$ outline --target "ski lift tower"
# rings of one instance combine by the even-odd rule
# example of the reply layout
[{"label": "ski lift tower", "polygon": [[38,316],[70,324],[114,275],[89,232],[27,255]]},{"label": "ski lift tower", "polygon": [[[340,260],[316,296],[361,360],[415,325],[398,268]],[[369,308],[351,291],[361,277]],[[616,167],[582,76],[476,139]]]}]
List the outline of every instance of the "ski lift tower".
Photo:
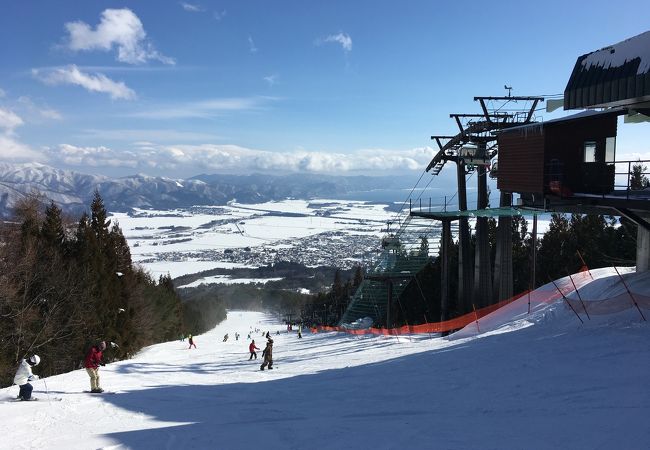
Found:
[{"label": "ski lift tower", "polygon": [[[456,162],[459,211],[467,211],[466,175],[477,172],[477,210],[488,208],[487,174],[492,161],[497,155],[496,133],[501,130],[531,122],[538,103],[544,101],[544,97],[514,96],[506,96],[490,97],[486,96],[474,97],[480,104],[482,112],[471,114],[450,114],[459,128],[459,133],[453,136],[445,135],[434,135],[430,137],[438,143],[439,151],[425,169],[438,176],[448,161]],[[458,309],[462,312],[469,312],[474,307],[478,308],[492,303],[493,298],[487,223],[488,217],[477,217],[475,265],[471,262],[469,221],[467,215],[447,218],[447,220],[459,220],[459,258]],[[507,294],[507,287],[502,285],[502,278],[509,279],[510,293],[512,292],[512,267],[507,271],[507,261],[500,260],[511,256],[507,250],[508,244],[507,239],[496,249],[499,257],[496,263],[500,268],[498,275],[499,298]],[[442,244],[450,241],[450,227],[443,222]],[[437,215],[422,211],[416,212],[411,211],[411,215],[441,220]],[[499,227],[506,230],[512,221],[505,217],[499,217]],[[511,204],[511,195],[505,193],[501,195],[500,206]],[[448,275],[443,269],[443,286],[447,285]],[[476,268],[472,277],[472,267]],[[448,251],[444,258],[449,258]],[[506,233],[502,231],[503,239]],[[442,300],[446,305],[447,299]]]}]

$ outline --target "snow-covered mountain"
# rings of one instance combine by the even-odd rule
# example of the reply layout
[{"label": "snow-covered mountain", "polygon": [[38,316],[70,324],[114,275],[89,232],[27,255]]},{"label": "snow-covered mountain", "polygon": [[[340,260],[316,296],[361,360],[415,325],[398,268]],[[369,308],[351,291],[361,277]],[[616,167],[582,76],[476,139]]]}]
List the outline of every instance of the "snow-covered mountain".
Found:
[{"label": "snow-covered mountain", "polygon": [[76,210],[82,208],[89,198],[92,198],[92,194],[96,186],[108,179],[106,177],[83,174],[76,172],[58,169],[38,163],[10,164],[0,162],[0,217],[7,217],[16,203],[27,195],[38,193],[64,207],[69,210]]},{"label": "snow-covered mountain", "polygon": [[[230,311],[227,320],[203,335],[195,336],[196,349],[188,349],[188,342],[174,341],[148,347],[133,358],[100,367],[100,383],[110,394],[88,394],[89,378],[83,369],[33,382],[38,402],[14,402],[18,387],[0,388],[0,448],[13,449],[256,449],[332,448],[337,449],[647,449],[650,435],[647,419],[650,415],[650,346],[650,324],[641,318],[640,310],[649,315],[650,272],[625,274],[627,289],[612,269],[596,269],[584,281],[577,296],[568,277],[556,283],[575,304],[592,301],[590,318],[581,311],[582,323],[564,299],[534,302],[529,312],[527,295],[451,335],[371,336],[304,332],[302,339],[263,313]],[[263,349],[266,330],[274,336],[274,371],[259,371],[260,360],[249,361],[248,334]],[[550,283],[533,293],[532,299],[544,298],[556,288]],[[639,295],[637,311],[626,290]],[[221,339],[226,332],[232,337],[226,343]]]},{"label": "snow-covered mountain", "polygon": [[54,201],[65,210],[76,213],[88,207],[95,189],[99,190],[109,211],[125,211],[135,207],[142,208],[170,209],[200,205],[222,205],[234,199],[244,203],[262,202],[290,198],[333,198],[346,192],[391,187],[399,180],[387,177],[332,177],[317,175],[303,175],[275,176],[259,174],[241,176],[235,175],[202,175],[188,179],[172,179],[164,177],[154,177],[140,174],[116,179],[103,176],[84,174],[72,171],[58,169],[38,163],[18,164],[0,163],[0,217],[9,217],[17,201],[29,194],[37,192]]}]

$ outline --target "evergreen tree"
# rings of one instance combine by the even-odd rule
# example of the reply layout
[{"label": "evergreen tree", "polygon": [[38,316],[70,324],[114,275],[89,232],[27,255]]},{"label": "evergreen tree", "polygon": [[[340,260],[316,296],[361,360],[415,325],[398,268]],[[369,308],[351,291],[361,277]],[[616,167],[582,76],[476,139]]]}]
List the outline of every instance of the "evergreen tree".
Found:
[{"label": "evergreen tree", "polygon": [[339,299],[343,294],[344,288],[343,283],[341,277],[341,273],[340,269],[337,269],[334,276],[334,280],[332,288],[332,291],[335,299]]},{"label": "evergreen tree", "polygon": [[21,248],[26,252],[35,245],[39,234],[40,212],[41,203],[38,197],[34,196],[29,196],[18,203],[15,208],[14,212],[17,221],[21,222],[20,231],[21,229],[20,238]]},{"label": "evergreen tree", "polygon": [[420,239],[420,245],[418,253],[418,255],[423,256],[428,256],[429,254],[429,245],[428,240],[426,236],[421,236]]},{"label": "evergreen tree", "polygon": [[165,275],[161,275],[159,278],[159,283],[158,283],[160,287],[169,292],[175,292],[175,288],[171,277],[169,273]]},{"label": "evergreen tree", "polygon": [[132,264],[130,249],[126,240],[118,223],[116,221],[113,225],[109,234],[111,248],[115,258],[115,267],[116,272],[123,273],[130,271]]},{"label": "evergreen tree", "polygon": [[570,222],[564,214],[553,213],[548,231],[543,236],[538,254],[537,254],[539,274],[538,279],[538,283],[544,284],[548,282],[548,278],[555,279],[566,275],[566,266],[569,261],[574,269],[578,262],[574,244],[575,240],[571,234]]},{"label": "evergreen tree", "polygon": [[[43,376],[77,369],[89,345],[100,339],[120,342],[120,349],[109,351],[107,359],[126,358],[143,346],[164,340],[175,339],[182,328],[182,312],[180,300],[173,288],[172,278],[166,277],[158,286],[149,275],[133,267],[127,243],[117,223],[110,229],[103,203],[97,192],[92,207],[92,219],[86,213],[80,218],[74,235],[66,237],[60,209],[51,202],[43,219],[40,215],[40,202],[32,198],[18,205],[15,225],[0,224],[0,346],[0,386],[10,385],[17,361],[28,353],[37,351],[44,357],[41,369]],[[209,328],[225,317],[224,304],[217,300],[205,323]],[[196,310],[195,320],[205,320],[202,304]],[[70,251],[61,251],[69,239]]]},{"label": "evergreen tree", "polygon": [[96,236],[100,244],[104,244],[109,233],[110,220],[107,217],[107,213],[102,199],[97,189],[95,190],[93,199],[91,205],[91,216],[90,225]]},{"label": "evergreen tree", "polygon": [[353,287],[355,290],[360,286],[363,281],[363,272],[362,267],[358,265],[355,269],[354,277],[353,282]]},{"label": "evergreen tree", "polygon": [[65,233],[61,214],[63,213],[60,208],[52,201],[45,211],[45,218],[42,225],[40,234],[42,242],[49,248],[56,249],[62,249],[65,242]]},{"label": "evergreen tree", "polygon": [[532,237],[528,236],[528,223],[523,216],[512,216],[512,254],[513,276],[513,293],[517,294],[528,289],[530,285],[530,279],[532,275],[530,272],[531,268],[531,263]]},{"label": "evergreen tree", "polygon": [[632,166],[632,171],[630,174],[630,190],[641,190],[646,188],[650,186],[650,181],[646,175],[647,171],[647,166],[643,165],[640,161]]},{"label": "evergreen tree", "polygon": [[619,226],[616,218],[610,216],[573,214],[569,220],[565,215],[554,214],[549,229],[542,239],[538,255],[538,263],[539,271],[538,284],[548,282],[548,277],[555,279],[577,271],[582,267],[582,263],[578,251],[589,268],[607,267],[620,263],[634,264],[635,240],[627,225]]}]

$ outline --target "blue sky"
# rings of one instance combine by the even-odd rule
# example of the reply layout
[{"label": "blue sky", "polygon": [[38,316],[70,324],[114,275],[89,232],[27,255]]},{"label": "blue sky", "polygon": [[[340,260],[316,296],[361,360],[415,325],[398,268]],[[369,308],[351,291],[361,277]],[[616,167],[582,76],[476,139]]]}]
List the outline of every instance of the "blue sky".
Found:
[{"label": "blue sky", "polygon": [[[474,95],[505,95],[504,84],[512,85],[514,95],[546,95],[562,93],[578,56],[649,30],[647,2],[547,2],[321,1],[152,1],[122,2],[86,1],[28,2],[3,1],[0,28],[0,161],[41,163],[82,172],[123,175],[139,172],[181,178],[201,173],[302,172],[343,174],[420,174],[434,153],[429,135],[458,132],[448,113],[480,111]],[[641,124],[619,140],[619,152],[643,153],[642,138],[648,127]]]}]

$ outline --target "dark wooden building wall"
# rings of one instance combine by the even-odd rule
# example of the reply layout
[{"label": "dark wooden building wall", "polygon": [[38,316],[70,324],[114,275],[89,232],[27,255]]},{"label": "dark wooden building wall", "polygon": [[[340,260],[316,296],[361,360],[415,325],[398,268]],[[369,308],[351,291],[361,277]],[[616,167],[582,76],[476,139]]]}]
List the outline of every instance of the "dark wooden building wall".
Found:
[{"label": "dark wooden building wall", "polygon": [[498,144],[499,150],[497,188],[503,192],[531,193],[542,193],[544,184],[544,138],[541,125],[538,125],[502,133],[498,137]]},{"label": "dark wooden building wall", "polygon": [[617,115],[609,115],[596,117],[546,124],[544,128],[545,143],[544,172],[548,173],[548,164],[553,160],[557,160],[562,166],[562,184],[574,192],[590,192],[583,187],[584,155],[584,141],[595,141],[597,146],[597,153],[601,152],[604,156],[606,138],[616,136],[617,126]]},{"label": "dark wooden building wall", "polygon": [[[503,132],[498,137],[499,154],[497,188],[504,192],[533,194],[550,193],[549,181],[559,181],[556,187],[569,188],[565,193],[569,196],[571,192],[600,192],[608,186],[594,186],[606,180],[599,181],[600,174],[607,175],[610,170],[605,167],[604,160],[606,138],[616,136],[617,126],[617,115],[613,113],[591,117],[584,117],[523,127]],[[584,164],[584,145],[587,140],[596,142],[597,152],[604,159],[597,163]]]}]

